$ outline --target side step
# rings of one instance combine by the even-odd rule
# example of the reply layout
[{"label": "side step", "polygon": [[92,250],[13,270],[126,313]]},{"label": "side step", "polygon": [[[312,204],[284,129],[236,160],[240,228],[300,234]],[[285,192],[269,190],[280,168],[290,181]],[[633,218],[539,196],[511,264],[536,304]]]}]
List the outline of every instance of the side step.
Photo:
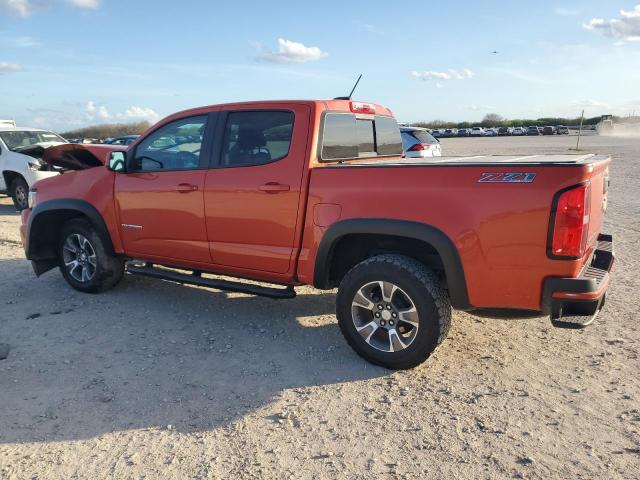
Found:
[{"label": "side step", "polygon": [[219,290],[243,293],[277,299],[290,299],[296,297],[296,292],[292,286],[288,286],[281,288],[268,287],[254,284],[250,284],[202,277],[201,272],[195,271],[191,274],[181,273],[174,270],[156,268],[152,266],[140,266],[131,262],[127,264],[127,272],[133,274],[166,280],[178,283],[195,285],[212,288]]}]

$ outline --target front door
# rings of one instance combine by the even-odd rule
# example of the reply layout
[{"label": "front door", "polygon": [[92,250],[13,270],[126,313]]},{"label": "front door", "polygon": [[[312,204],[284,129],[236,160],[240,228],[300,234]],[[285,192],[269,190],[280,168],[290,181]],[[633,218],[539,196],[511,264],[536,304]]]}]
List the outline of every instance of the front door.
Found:
[{"label": "front door", "polygon": [[152,257],[206,263],[211,261],[205,226],[203,198],[205,175],[209,160],[205,154],[205,132],[208,119],[207,114],[172,121],[144,138],[136,147],[128,162],[127,172],[116,175],[115,194],[120,223],[120,229],[125,251],[129,256],[143,258]]},{"label": "front door", "polygon": [[268,109],[240,109],[221,113],[216,137],[220,139],[214,150],[214,168],[207,172],[205,184],[205,209],[208,235],[213,263],[226,266],[285,274],[289,269],[294,247],[303,172],[307,164],[306,153],[310,108],[305,105],[285,105],[271,104]]}]

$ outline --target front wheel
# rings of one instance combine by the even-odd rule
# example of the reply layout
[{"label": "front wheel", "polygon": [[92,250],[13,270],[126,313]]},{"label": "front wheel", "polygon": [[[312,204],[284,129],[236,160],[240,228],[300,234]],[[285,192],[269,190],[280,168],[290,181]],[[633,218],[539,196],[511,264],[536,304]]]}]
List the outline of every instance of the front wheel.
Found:
[{"label": "front wheel", "polygon": [[19,211],[21,211],[28,208],[28,202],[29,188],[27,182],[21,177],[16,177],[11,183],[10,190],[10,194],[12,198],[15,208]]},{"label": "front wheel", "polygon": [[59,245],[59,267],[66,281],[74,288],[80,291],[90,293],[97,293],[110,289],[120,281],[124,273],[124,260],[108,252],[102,239],[88,221],[81,219],[74,219],[67,222],[62,229]]},{"label": "front wheel", "polygon": [[379,255],[365,260],[351,269],[344,277],[339,287],[336,307],[339,326],[347,341],[358,354],[370,362],[392,369],[406,369],[414,367],[426,360],[447,335],[451,320],[451,307],[448,295],[435,273],[418,261],[401,255]]}]

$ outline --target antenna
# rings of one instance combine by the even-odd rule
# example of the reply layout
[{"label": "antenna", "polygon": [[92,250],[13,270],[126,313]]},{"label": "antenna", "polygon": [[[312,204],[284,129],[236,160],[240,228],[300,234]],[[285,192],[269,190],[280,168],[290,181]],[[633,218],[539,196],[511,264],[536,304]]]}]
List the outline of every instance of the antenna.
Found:
[{"label": "antenna", "polygon": [[351,91],[349,95],[345,97],[335,97],[334,100],[351,100],[352,97],[354,92],[356,89],[363,75],[361,74],[360,74]]}]

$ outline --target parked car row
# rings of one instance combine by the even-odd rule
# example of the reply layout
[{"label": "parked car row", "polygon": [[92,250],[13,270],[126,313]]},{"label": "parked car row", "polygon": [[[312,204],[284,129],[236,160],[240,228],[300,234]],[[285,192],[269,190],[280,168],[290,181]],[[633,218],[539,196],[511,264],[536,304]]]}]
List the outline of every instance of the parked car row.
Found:
[{"label": "parked car row", "polygon": [[73,138],[69,139],[69,143],[80,144],[100,144],[123,145],[128,145],[134,142],[140,135],[125,135],[123,136],[114,137],[108,138],[103,140],[95,138]]},{"label": "parked car row", "polygon": [[456,128],[444,129],[433,129],[429,130],[432,136],[436,138],[467,137],[484,137],[507,136],[545,135],[551,135],[555,134],[562,135],[569,135],[569,128],[565,126],[546,126],[544,127],[530,126],[528,127],[478,127],[455,129]]}]

